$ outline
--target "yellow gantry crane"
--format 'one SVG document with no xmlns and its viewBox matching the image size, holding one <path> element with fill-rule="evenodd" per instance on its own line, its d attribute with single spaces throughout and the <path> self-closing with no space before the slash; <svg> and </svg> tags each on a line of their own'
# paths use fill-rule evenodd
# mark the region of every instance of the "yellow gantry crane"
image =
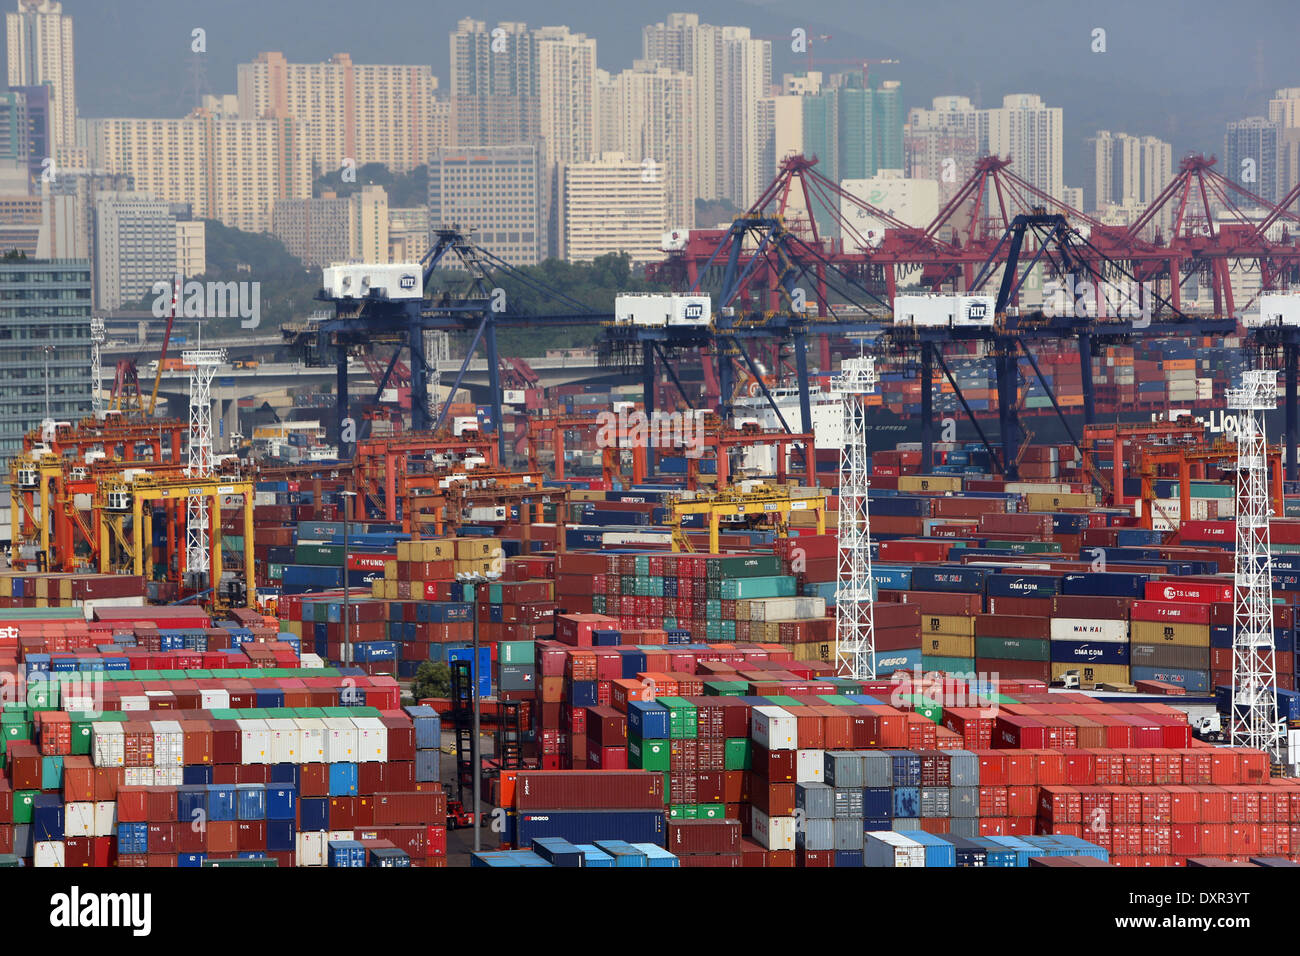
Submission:
<svg viewBox="0 0 1300 956">
<path fill-rule="evenodd" d="M 174 477 L 167 478 L 144 475 L 129 481 L 118 479 L 105 481 L 96 493 L 100 521 L 100 571 L 104 573 L 121 570 L 150 579 L 153 575 L 152 546 L 152 510 L 147 505 L 154 501 L 179 502 L 178 513 L 183 519 L 186 499 L 199 496 L 210 498 L 209 514 L 213 517 L 210 539 L 210 573 L 213 606 L 224 607 L 219 588 L 222 574 L 221 502 L 223 497 L 240 496 L 242 500 L 244 535 L 244 590 L 247 606 L 254 607 L 256 594 L 254 567 L 253 483 L 251 479 L 216 476 L 201 478 Z M 185 569 L 185 549 L 181 548 L 178 558 L 182 575 Z"/>
<path fill-rule="evenodd" d="M 786 487 L 763 484 L 748 487 L 748 483 L 713 492 L 676 496 L 671 500 L 668 524 L 672 531 L 673 550 L 677 552 L 694 550 L 682 526 L 682 517 L 693 514 L 706 514 L 708 518 L 710 553 L 718 553 L 722 519 L 759 519 L 772 521 L 780 537 L 787 537 L 790 515 L 795 512 L 810 511 L 815 514 L 817 534 L 825 534 L 828 493 L 824 488 Z"/>
<path fill-rule="evenodd" d="M 56 495 L 54 484 L 62 476 L 62 463 L 59 457 L 47 451 L 32 451 L 15 457 L 10 464 L 11 565 L 16 568 L 25 566 L 20 554 L 22 545 L 39 541 L 38 565 L 47 560 L 50 553 L 52 518 Z"/>
</svg>

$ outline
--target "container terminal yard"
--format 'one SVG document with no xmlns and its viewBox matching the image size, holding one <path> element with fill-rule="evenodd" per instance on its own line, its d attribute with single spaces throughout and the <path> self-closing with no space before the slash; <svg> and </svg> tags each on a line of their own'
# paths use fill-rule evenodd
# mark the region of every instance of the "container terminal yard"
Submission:
<svg viewBox="0 0 1300 956">
<path fill-rule="evenodd" d="M 593 297 L 568 256 L 511 261 L 504 236 L 430 211 L 452 179 L 420 181 L 424 219 L 394 200 L 393 220 L 419 222 L 405 238 L 293 252 L 313 287 L 309 307 L 277 289 L 286 318 L 194 312 L 184 268 L 164 275 L 152 316 L 95 274 L 86 414 L 51 414 L 50 344 L 22 354 L 43 367 L 45 408 L 3 463 L 0 508 L 0 869 L 75 870 L 85 884 L 126 869 L 557 868 L 1261 869 L 1300 866 L 1300 175 L 1265 189 L 1207 153 L 1187 152 L 1118 214 L 1083 211 L 1083 189 L 1044 184 L 985 135 L 921 220 L 852 185 L 845 143 L 816 155 L 806 104 L 799 147 L 774 152 L 742 203 L 662 194 L 663 208 L 702 203 L 726 222 L 666 232 L 625 274 L 617 289 Z M 363 233 L 375 185 L 336 195 L 357 161 L 275 156 L 313 181 L 253 226 L 157 199 L 178 264 L 198 221 L 221 256 L 254 231 L 298 250 L 323 211 Z M 266 52 L 238 69 L 238 96 L 205 94 L 200 60 L 190 68 L 208 137 L 233 122 L 356 151 L 369 126 L 310 127 L 296 66 Z M 130 120 L 80 119 L 79 143 L 54 144 L 115 183 L 66 187 L 48 221 L 77 221 L 73 192 L 93 190 L 100 237 L 168 190 L 147 171 L 126 176 Z M 444 127 L 510 125 L 490 95 L 435 100 L 425 67 L 357 67 L 341 53 L 311 75 L 323 88 L 340 68 L 339 103 L 380 102 L 370 70 L 397 69 L 407 96 L 424 83 Z M 551 131 L 553 190 L 569 230 L 586 165 L 641 163 L 613 152 L 584 157 Z M 0 288 L 48 281 L 4 270 L 92 268 L 41 231 L 31 250 L 3 251 Z M 384 147 L 393 193 L 405 187 L 402 151 L 449 164 L 519 144 L 452 142 Z M 775 130 L 793 100 L 822 81 L 820 51 L 784 84 L 754 84 Z M 463 72 L 469 35 L 487 50 L 527 32 L 461 20 L 451 48 Z M 543 85 L 579 75 L 554 51 L 587 39 L 541 27 Z M 867 79 L 869 59 L 826 89 L 888 102 L 898 82 Z M 61 82 L 26 78 L 9 96 L 63 111 Z M 651 39 L 634 73 L 669 85 L 671 44 Z M 1148 882 L 1125 901 L 1148 914 L 1176 901 Z M 53 0 L 19 0 L 12 18 L 65 17 Z M 9 26 L 10 83 L 35 22 Z M 208 202 L 245 188 L 212 172 Z M 24 368 L 0 388 L 35 397 Z M 635 214 L 611 197 L 606 229 Z M 115 261 L 96 244 L 94 270 Z"/>
</svg>

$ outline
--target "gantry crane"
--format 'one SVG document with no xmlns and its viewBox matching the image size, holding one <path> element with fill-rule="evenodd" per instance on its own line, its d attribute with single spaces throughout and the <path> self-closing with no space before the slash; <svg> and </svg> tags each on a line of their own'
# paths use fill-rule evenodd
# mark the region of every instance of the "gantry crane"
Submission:
<svg viewBox="0 0 1300 956">
<path fill-rule="evenodd" d="M 1218 442 L 1209 446 L 1141 447 L 1138 454 L 1138 470 L 1141 476 L 1142 528 L 1153 529 L 1157 498 L 1155 488 L 1161 466 L 1177 465 L 1180 505 L 1179 523 L 1190 520 L 1190 484 L 1192 480 L 1204 480 L 1206 476 L 1206 465 L 1215 462 L 1223 463 L 1235 473 L 1238 450 L 1234 443 Z M 1283 514 L 1283 452 L 1279 445 L 1267 449 L 1267 478 L 1273 510 L 1277 515 Z M 1177 536 L 1176 526 L 1171 534 Z"/>
<path fill-rule="evenodd" d="M 256 594 L 254 560 L 253 481 L 247 478 L 220 476 L 189 478 L 183 476 L 162 478 L 146 475 L 133 478 L 106 480 L 98 487 L 96 504 L 100 514 L 99 533 L 100 538 L 99 569 L 101 573 L 128 573 L 151 578 L 153 573 L 152 540 L 153 502 L 174 503 L 182 514 L 188 500 L 199 496 L 208 501 L 211 520 L 208 561 L 213 607 L 224 608 L 230 603 L 221 592 L 220 584 L 223 571 L 222 542 L 220 513 L 222 498 L 241 496 L 244 524 L 244 606 L 254 607 Z M 186 569 L 187 550 L 182 541 L 167 558 L 168 562 L 175 555 L 182 580 Z M 169 525 L 178 526 L 178 520 L 171 520 Z"/>
<path fill-rule="evenodd" d="M 825 534 L 828 492 L 819 488 L 778 487 L 757 483 L 753 488 L 734 487 L 709 493 L 679 493 L 670 500 L 667 525 L 672 529 L 672 544 L 674 552 L 694 550 L 682 526 L 682 517 L 702 513 L 708 520 L 710 553 L 718 553 L 722 519 L 752 523 L 772 524 L 780 537 L 787 537 L 789 517 L 795 512 L 811 512 L 815 515 L 817 534 Z"/>
</svg>

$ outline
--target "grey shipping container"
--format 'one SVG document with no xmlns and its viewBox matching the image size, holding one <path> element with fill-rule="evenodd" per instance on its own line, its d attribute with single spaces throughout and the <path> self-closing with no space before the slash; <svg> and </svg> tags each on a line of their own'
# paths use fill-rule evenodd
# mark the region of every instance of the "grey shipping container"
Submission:
<svg viewBox="0 0 1300 956">
<path fill-rule="evenodd" d="M 834 818 L 840 818 L 853 817 L 861 819 L 863 815 L 863 792 L 861 787 L 838 787 L 833 790 Z M 853 849 L 853 847 L 838 847 L 846 849 Z"/>
<path fill-rule="evenodd" d="M 819 851 L 827 851 L 835 849 L 835 821 L 828 819 L 805 819 L 797 835 L 799 844 L 806 850 Z"/>
<path fill-rule="evenodd" d="M 965 816 L 961 817 L 953 817 L 950 822 L 949 832 L 952 836 L 970 839 L 979 836 L 980 826 L 980 819 L 976 816 Z"/>
<path fill-rule="evenodd" d="M 962 750 L 955 750 L 950 752 L 950 782 L 952 787 L 977 787 L 979 783 L 979 758 L 970 751 Z"/>
<path fill-rule="evenodd" d="M 954 818 L 977 818 L 979 814 L 979 787 L 967 786 L 951 788 L 950 797 L 950 815 Z"/>
<path fill-rule="evenodd" d="M 950 790 L 946 787 L 922 787 L 920 791 L 920 816 L 925 817 L 947 817 L 951 815 Z"/>
<path fill-rule="evenodd" d="M 1210 647 L 1195 647 L 1167 644 L 1131 643 L 1129 647 L 1131 666 L 1137 666 L 1167 668 L 1177 668 L 1200 671 L 1210 671 Z"/>
<path fill-rule="evenodd" d="M 435 782 L 440 780 L 440 750 L 416 750 L 415 755 L 414 778 L 416 782 Z"/>
<path fill-rule="evenodd" d="M 832 787 L 853 788 L 860 788 L 864 786 L 863 775 L 863 753 L 859 751 L 826 751 L 824 755 L 824 782 Z"/>
<path fill-rule="evenodd" d="M 867 754 L 862 761 L 862 774 L 865 787 L 878 788 L 891 788 L 893 784 L 893 766 L 891 757 L 888 752 L 879 751 Z"/>
<path fill-rule="evenodd" d="M 839 850 L 861 850 L 863 845 L 863 825 L 860 817 L 852 818 L 838 818 L 833 821 L 834 839 L 834 849 Z"/>
<path fill-rule="evenodd" d="M 819 783 L 805 783 L 795 785 L 796 808 L 803 811 L 806 820 L 820 820 L 829 819 L 834 816 L 833 788 L 825 784 Z"/>
</svg>

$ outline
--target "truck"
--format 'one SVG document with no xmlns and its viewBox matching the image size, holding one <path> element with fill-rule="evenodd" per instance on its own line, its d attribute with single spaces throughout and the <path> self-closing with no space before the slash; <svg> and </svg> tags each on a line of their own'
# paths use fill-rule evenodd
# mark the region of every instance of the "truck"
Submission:
<svg viewBox="0 0 1300 956">
<path fill-rule="evenodd" d="M 1195 739 L 1211 742 L 1224 742 L 1226 738 L 1223 727 L 1221 714 L 1215 713 L 1194 718 L 1190 721 Z"/>
</svg>

